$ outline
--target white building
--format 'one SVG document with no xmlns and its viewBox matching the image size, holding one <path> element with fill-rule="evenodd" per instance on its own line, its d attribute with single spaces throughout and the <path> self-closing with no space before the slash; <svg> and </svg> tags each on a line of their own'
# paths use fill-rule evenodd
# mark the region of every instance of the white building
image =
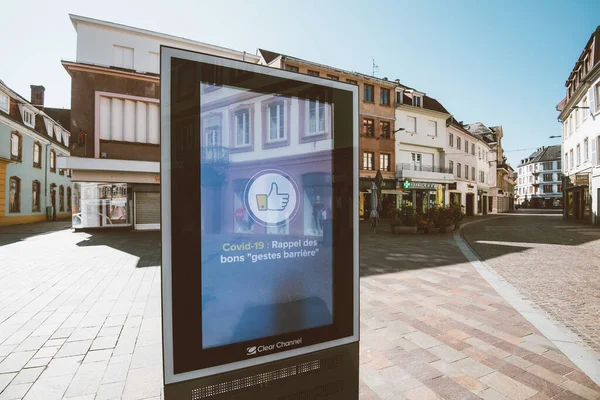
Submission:
<svg viewBox="0 0 600 400">
<path fill-rule="evenodd" d="M 430 207 L 440 204 L 445 203 L 443 194 L 447 185 L 454 183 L 454 178 L 446 164 L 445 155 L 446 133 L 446 120 L 451 116 L 440 103 L 423 93 L 399 85 L 396 89 L 396 129 L 400 129 L 395 135 L 396 143 L 395 151 L 396 167 L 396 175 L 402 194 L 398 195 L 397 206 L 413 206 L 418 212 L 424 212 Z"/>
<path fill-rule="evenodd" d="M 559 207 L 562 202 L 562 181 L 561 146 L 557 145 L 555 146 L 543 147 L 538 149 L 528 157 L 522 160 L 518 168 L 516 191 L 516 203 L 522 206 L 526 206 L 534 208 L 544 208 Z"/>
<path fill-rule="evenodd" d="M 446 127 L 447 135 L 446 145 L 447 163 L 453 174 L 455 182 L 448 191 L 447 202 L 451 204 L 459 204 L 463 206 L 467 215 L 486 214 L 493 211 L 489 206 L 492 202 L 490 190 L 495 184 L 495 173 L 490 174 L 490 165 L 492 172 L 495 168 L 494 163 L 494 155 L 484 137 L 479 137 L 473 134 L 452 117 Z"/>
<path fill-rule="evenodd" d="M 565 84 L 566 88 L 566 96 L 557 107 L 559 113 L 559 120 L 562 124 L 563 132 L 562 139 L 563 171 L 565 176 L 564 183 L 564 214 L 567 219 L 583 220 L 595 223 L 600 223 L 600 153 L 598 146 L 600 138 L 600 25 L 592 34 Z"/>
</svg>

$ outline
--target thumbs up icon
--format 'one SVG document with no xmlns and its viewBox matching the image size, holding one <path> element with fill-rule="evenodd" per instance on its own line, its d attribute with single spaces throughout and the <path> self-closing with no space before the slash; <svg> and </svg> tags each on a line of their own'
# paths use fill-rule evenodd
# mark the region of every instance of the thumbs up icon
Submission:
<svg viewBox="0 0 600 400">
<path fill-rule="evenodd" d="M 279 189 L 277 183 L 272 182 L 270 192 L 267 194 L 257 194 L 256 197 L 258 208 L 258 210 L 263 211 L 284 211 L 289 201 L 290 194 L 286 193 L 279 193 Z"/>
</svg>

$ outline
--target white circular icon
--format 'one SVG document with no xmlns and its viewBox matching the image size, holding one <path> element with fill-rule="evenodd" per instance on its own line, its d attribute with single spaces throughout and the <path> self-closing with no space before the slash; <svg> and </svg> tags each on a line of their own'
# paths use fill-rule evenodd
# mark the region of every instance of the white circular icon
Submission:
<svg viewBox="0 0 600 400">
<path fill-rule="evenodd" d="M 245 191 L 247 208 L 254 220 L 265 225 L 280 225 L 286 222 L 292 217 L 296 210 L 298 196 L 296 187 L 290 178 L 278 171 L 269 171 L 267 172 L 261 172 L 251 179 Z"/>
</svg>

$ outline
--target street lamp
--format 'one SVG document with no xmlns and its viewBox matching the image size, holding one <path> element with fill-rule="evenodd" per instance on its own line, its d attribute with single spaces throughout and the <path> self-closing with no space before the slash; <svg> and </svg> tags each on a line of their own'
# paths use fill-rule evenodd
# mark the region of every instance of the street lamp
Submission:
<svg viewBox="0 0 600 400">
<path fill-rule="evenodd" d="M 555 136 L 551 136 L 548 138 L 560 138 L 563 136 L 557 135 L 553 135 Z"/>
</svg>

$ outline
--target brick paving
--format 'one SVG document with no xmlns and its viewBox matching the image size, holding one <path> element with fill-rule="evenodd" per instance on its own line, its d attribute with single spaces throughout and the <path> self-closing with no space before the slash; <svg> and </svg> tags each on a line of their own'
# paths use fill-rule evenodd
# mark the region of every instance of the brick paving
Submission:
<svg viewBox="0 0 600 400">
<path fill-rule="evenodd" d="M 563 221 L 561 215 L 547 216 L 527 215 L 525 209 L 521 213 L 467 226 L 463 230 L 464 236 L 476 253 L 485 259 L 490 266 L 528 299 L 541 308 L 555 320 L 567 327 L 581 338 L 581 342 L 593 349 L 600 359 L 600 228 L 592 226 Z"/>
<path fill-rule="evenodd" d="M 74 233 L 57 225 L 46 225 L 38 229 L 0 229 L 0 399 L 159 399 L 162 383 L 160 310 L 159 233 L 110 232 Z M 367 229 L 361 234 L 361 399 L 600 399 L 600 389 L 490 287 L 460 253 L 451 235 L 392 235 L 384 228 L 375 235 Z"/>
</svg>

